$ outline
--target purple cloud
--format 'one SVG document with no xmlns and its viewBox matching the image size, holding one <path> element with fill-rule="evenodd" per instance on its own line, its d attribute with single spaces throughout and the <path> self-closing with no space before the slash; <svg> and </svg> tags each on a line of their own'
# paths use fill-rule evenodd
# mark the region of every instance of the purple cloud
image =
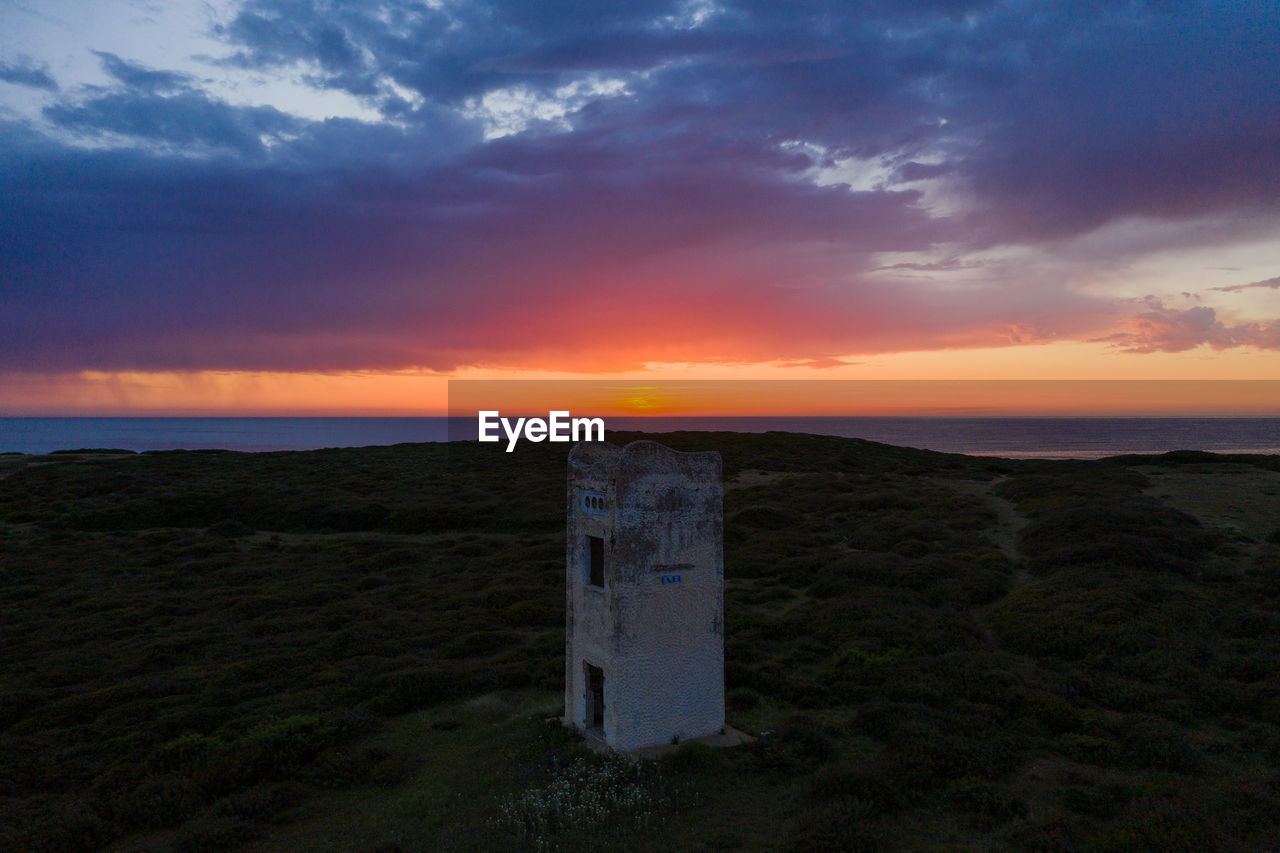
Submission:
<svg viewBox="0 0 1280 853">
<path fill-rule="evenodd" d="M 1280 289 L 1280 277 L 1274 277 L 1265 280 L 1244 284 L 1211 288 L 1213 291 L 1228 292 L 1240 292 L 1251 289 Z"/>
<path fill-rule="evenodd" d="M 1205 306 L 1198 306 L 1182 310 L 1167 308 L 1157 300 L 1152 300 L 1150 310 L 1134 314 L 1125 319 L 1127 329 L 1096 340 L 1105 342 L 1129 353 L 1181 352 L 1205 345 L 1215 350 L 1246 346 L 1272 350 L 1280 349 L 1280 322 L 1227 325 L 1217 318 L 1215 309 Z"/>
</svg>

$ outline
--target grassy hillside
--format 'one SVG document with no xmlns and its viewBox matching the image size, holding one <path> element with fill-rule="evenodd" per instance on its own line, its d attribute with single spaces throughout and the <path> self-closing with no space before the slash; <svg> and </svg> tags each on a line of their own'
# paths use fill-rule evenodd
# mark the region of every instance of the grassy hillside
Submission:
<svg viewBox="0 0 1280 853">
<path fill-rule="evenodd" d="M 77 452 L 0 460 L 0 850 L 486 850 L 490 849 L 757 850 L 1269 850 L 1280 836 L 1280 458 L 1183 453 L 1082 463 L 979 459 L 817 436 L 673 433 L 658 438 L 679 449 L 719 449 L 725 458 L 726 667 L 729 724 L 762 737 L 752 746 L 714 752 L 690 743 L 659 761 L 634 764 L 594 756 L 557 725 L 563 665 L 564 450 L 544 445 L 507 455 L 491 447 L 422 445 L 273 454 Z"/>
</svg>

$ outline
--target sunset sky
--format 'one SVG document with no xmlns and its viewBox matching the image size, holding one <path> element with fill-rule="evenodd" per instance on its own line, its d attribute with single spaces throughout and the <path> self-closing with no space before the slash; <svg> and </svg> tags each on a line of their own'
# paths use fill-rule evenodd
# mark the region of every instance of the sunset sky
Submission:
<svg viewBox="0 0 1280 853">
<path fill-rule="evenodd" d="M 1280 379 L 1280 15 L 1274 2 L 847 2 L 678 0 L 674 2 L 209 0 L 0 0 L 0 414 L 433 414 L 445 408 L 447 379 Z"/>
</svg>

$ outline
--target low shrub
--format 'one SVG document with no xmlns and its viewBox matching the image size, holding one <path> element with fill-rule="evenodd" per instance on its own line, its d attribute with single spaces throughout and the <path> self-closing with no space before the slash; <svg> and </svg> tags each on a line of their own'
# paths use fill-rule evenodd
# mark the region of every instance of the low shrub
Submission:
<svg viewBox="0 0 1280 853">
<path fill-rule="evenodd" d="M 147 764 L 156 771 L 177 771 L 190 769 L 226 752 L 228 745 L 222 739 L 194 733 L 190 733 L 164 743 L 151 753 Z"/>
<path fill-rule="evenodd" d="M 740 713 L 751 710 L 759 706 L 761 698 L 759 693 L 749 688 L 734 688 L 726 693 L 726 711 L 730 713 Z"/>
<path fill-rule="evenodd" d="M 788 849 L 797 853 L 846 853 L 852 851 L 871 853 L 885 848 L 886 836 L 884 829 L 874 818 L 874 806 L 854 797 L 840 797 L 803 811 L 792 820 L 788 841 Z"/>
<path fill-rule="evenodd" d="M 1014 688 L 1008 691 L 1007 706 L 1012 717 L 1019 721 L 1029 721 L 1049 732 L 1055 734 L 1080 731 L 1083 725 L 1079 714 L 1073 706 L 1061 697 L 1051 693 L 1030 688 Z"/>
<path fill-rule="evenodd" d="M 751 753 L 759 766 L 773 770 L 788 770 L 820 764 L 830 758 L 833 753 L 832 738 L 817 721 L 807 716 L 794 716 L 784 721 L 776 729 L 764 732 L 750 745 Z"/>
<path fill-rule="evenodd" d="M 1123 734 L 1125 757 L 1136 766 L 1187 773 L 1199 771 L 1203 764 L 1203 756 L 1191 743 L 1181 727 L 1159 717 L 1143 715 L 1131 719 Z"/>
<path fill-rule="evenodd" d="M 707 744 L 692 741 L 680 744 L 678 748 L 664 756 L 661 763 L 676 773 L 684 774 L 700 772 L 715 765 L 717 761 L 716 750 Z"/>
<path fill-rule="evenodd" d="M 226 538 L 239 538 L 251 535 L 255 532 L 253 528 L 243 522 L 233 519 L 224 519 L 206 528 L 210 535 Z"/>
<path fill-rule="evenodd" d="M 998 786 L 982 778 L 964 777 L 950 784 L 947 795 L 949 804 L 963 814 L 967 823 L 978 830 L 989 831 L 1001 825 L 1026 816 L 1028 811 L 1026 803 Z"/>
<path fill-rule="evenodd" d="M 248 821 L 269 821 L 301 800 L 302 791 L 295 783 L 268 783 L 253 786 L 224 799 L 215 804 L 212 809 L 213 814 L 242 819 Z"/>
<path fill-rule="evenodd" d="M 217 814 L 209 814 L 183 825 L 174 836 L 172 843 L 173 849 L 179 853 L 220 853 L 224 851 L 233 850 L 258 837 L 260 832 L 253 822 L 239 817 Z"/>
<path fill-rule="evenodd" d="M 1114 819 L 1106 825 L 1089 841 L 1087 849 L 1093 853 L 1128 853 L 1134 851 L 1184 851 L 1188 853 L 1222 853 L 1242 849 L 1231 837 L 1233 828 L 1217 825 L 1205 815 L 1201 806 L 1184 797 L 1157 793 L 1135 799 Z"/>
<path fill-rule="evenodd" d="M 1104 767 L 1116 766 L 1120 762 L 1121 747 L 1115 742 L 1105 738 L 1083 734 L 1064 734 L 1054 740 L 1055 747 L 1059 752 L 1077 762 Z"/>
<path fill-rule="evenodd" d="M 803 787 L 804 801 L 814 804 L 845 798 L 850 798 L 869 805 L 872 814 L 892 814 L 904 807 L 909 802 L 890 768 L 879 764 L 855 761 L 841 761 L 821 767 L 805 780 Z"/>
<path fill-rule="evenodd" d="M 151 829 L 178 825 L 200 811 L 205 801 L 203 792 L 198 784 L 189 777 L 170 774 L 148 777 L 130 791 L 115 798 L 113 803 L 116 821 L 124 827 L 140 829 Z"/>
<path fill-rule="evenodd" d="M 1058 789 L 1058 795 L 1063 804 L 1074 813 L 1101 818 L 1112 818 L 1131 800 L 1131 791 L 1127 786 L 1115 783 L 1103 784 L 1071 784 Z"/>
</svg>

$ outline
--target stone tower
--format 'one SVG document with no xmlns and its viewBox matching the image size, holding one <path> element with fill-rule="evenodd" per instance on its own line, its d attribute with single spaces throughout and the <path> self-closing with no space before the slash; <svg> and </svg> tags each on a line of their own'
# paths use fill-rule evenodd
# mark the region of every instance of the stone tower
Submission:
<svg viewBox="0 0 1280 853">
<path fill-rule="evenodd" d="M 638 441 L 621 448 L 607 443 L 581 442 L 570 451 L 568 465 L 565 723 L 623 751 L 718 733 L 724 725 L 723 586 L 721 457 L 715 452 L 682 453 L 651 441 Z"/>
</svg>

